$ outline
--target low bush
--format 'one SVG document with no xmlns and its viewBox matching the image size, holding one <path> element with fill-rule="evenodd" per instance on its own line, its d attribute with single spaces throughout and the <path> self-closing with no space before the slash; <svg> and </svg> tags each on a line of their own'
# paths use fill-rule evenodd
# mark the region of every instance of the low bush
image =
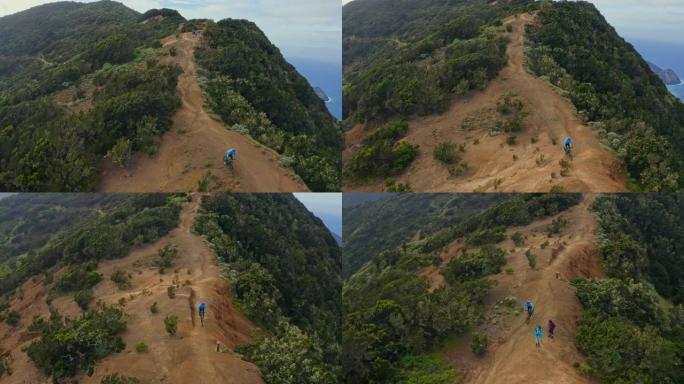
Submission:
<svg viewBox="0 0 684 384">
<path fill-rule="evenodd" d="M 487 334 L 473 334 L 471 339 L 470 346 L 471 350 L 475 355 L 480 356 L 484 354 L 487 350 L 489 342 Z"/>
<path fill-rule="evenodd" d="M 176 334 L 177 330 L 178 321 L 178 317 L 174 315 L 169 315 L 164 318 L 164 322 L 165 330 L 172 336 Z"/>
</svg>

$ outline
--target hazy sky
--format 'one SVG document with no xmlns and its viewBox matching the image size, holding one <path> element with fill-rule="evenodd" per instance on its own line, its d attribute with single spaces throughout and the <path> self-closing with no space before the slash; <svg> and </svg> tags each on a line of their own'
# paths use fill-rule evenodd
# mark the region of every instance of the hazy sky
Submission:
<svg viewBox="0 0 684 384">
<path fill-rule="evenodd" d="M 304 204 L 307 208 L 324 222 L 328 229 L 342 237 L 342 193 L 294 193 L 295 197 Z"/>
<path fill-rule="evenodd" d="M 185 18 L 207 18 L 218 20 L 225 18 L 244 18 L 255 22 L 266 34 L 273 43 L 280 48 L 286 58 L 290 59 L 299 58 L 336 63 L 341 62 L 341 6 L 339 0 L 120 0 L 123 4 L 142 13 L 153 8 L 170 8 L 178 10 Z M 38 5 L 53 2 L 49 0 L 0 0 L 0 16 L 11 14 Z M 78 0 L 82 2 L 91 2 L 94 0 Z"/>
<path fill-rule="evenodd" d="M 674 43 L 680 43 L 684 32 L 684 0 L 592 0 L 591 2 L 596 6 L 620 35 L 628 40 L 633 38 Z"/>
</svg>

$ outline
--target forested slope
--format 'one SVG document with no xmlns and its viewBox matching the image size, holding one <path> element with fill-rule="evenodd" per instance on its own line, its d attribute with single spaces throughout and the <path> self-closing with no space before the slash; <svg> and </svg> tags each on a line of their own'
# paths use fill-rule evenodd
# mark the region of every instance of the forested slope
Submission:
<svg viewBox="0 0 684 384">
<path fill-rule="evenodd" d="M 593 122 L 605 144 L 617 151 L 624 159 L 626 168 L 630 175 L 643 189 L 651 191 L 672 190 L 681 188 L 683 180 L 681 174 L 683 169 L 682 154 L 684 150 L 684 104 L 671 94 L 659 78 L 651 70 L 648 64 L 629 43 L 622 38 L 591 3 L 581 2 L 544 2 L 537 17 L 539 23 L 528 28 L 528 39 L 527 58 L 530 69 L 539 76 L 544 76 L 568 97 L 587 121 Z"/>
<path fill-rule="evenodd" d="M 158 57 L 169 53 L 162 49 L 158 39 L 173 32 L 184 19 L 174 10 L 152 10 L 142 15 L 116 2 L 103 1 L 88 4 L 65 2 L 52 3 L 0 18 L 0 29 L 3 33 L 0 54 L 2 61 L 0 68 L 0 184 L 3 190 L 34 191 L 75 191 L 94 190 L 98 183 L 99 165 L 105 155 L 122 164 L 126 163 L 131 151 L 143 151 L 154 155 L 159 135 L 169 128 L 173 113 L 180 103 L 175 91 L 179 69 L 159 64 Z"/>
<path fill-rule="evenodd" d="M 230 281 L 240 309 L 257 325 L 265 331 L 253 344 L 241 347 L 240 351 L 262 371 L 265 382 L 277 384 L 294 383 L 315 383 L 332 384 L 338 382 L 341 335 L 340 328 L 341 306 L 340 250 L 333 237 L 320 220 L 311 214 L 294 196 L 285 194 L 221 194 L 203 199 L 202 212 L 195 226 L 197 232 L 207 237 L 214 249 L 226 276 Z"/>
<path fill-rule="evenodd" d="M 499 199 L 494 195 L 483 195 L 423 194 L 404 193 L 390 196 L 380 200 L 371 201 L 349 207 L 345 204 L 343 208 L 344 234 L 343 259 L 344 275 L 349 276 L 355 272 L 372 257 L 381 251 L 395 248 L 404 243 L 429 236 L 443 227 L 453 225 L 470 216 L 473 212 L 483 209 Z"/>
<path fill-rule="evenodd" d="M 339 191 L 340 173 L 341 132 L 337 123 L 307 81 L 283 57 L 280 52 L 254 23 L 244 20 L 225 19 L 217 23 L 208 23 L 204 35 L 206 46 L 196 51 L 197 60 L 207 78 L 203 87 L 209 99 L 210 108 L 235 130 L 249 134 L 260 142 L 280 152 L 313 191 Z"/>
<path fill-rule="evenodd" d="M 557 214 L 577 204 L 582 196 L 575 194 L 520 195 L 496 194 L 496 201 L 492 206 L 491 195 L 472 196 L 470 204 L 481 206 L 456 224 L 446 227 L 425 238 L 407 243 L 400 248 L 388 249 L 373 255 L 368 262 L 345 282 L 343 293 L 344 323 L 343 366 L 344 382 L 408 383 L 419 382 L 449 383 L 457 380 L 458 372 L 434 354 L 448 337 L 460 335 L 483 321 L 482 303 L 493 283 L 488 276 L 500 273 L 506 263 L 507 250 L 501 248 L 498 244 L 505 240 L 507 227 L 525 225 L 535 220 Z M 444 287 L 436 287 L 419 272 L 431 266 L 441 266 L 445 282 Z M 448 245 L 457 240 L 464 246 L 462 254 L 445 261 L 444 256 L 449 253 Z"/>
</svg>

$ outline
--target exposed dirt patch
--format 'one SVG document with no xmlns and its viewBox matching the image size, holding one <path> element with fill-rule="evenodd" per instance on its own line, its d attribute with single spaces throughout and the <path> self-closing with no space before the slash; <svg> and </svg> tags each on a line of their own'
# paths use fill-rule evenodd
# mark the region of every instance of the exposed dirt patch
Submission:
<svg viewBox="0 0 684 384">
<path fill-rule="evenodd" d="M 93 377 L 82 375 L 77 377 L 79 383 L 98 383 L 106 374 L 117 373 L 138 377 L 144 383 L 158 382 L 175 383 L 197 382 L 198 378 L 207 383 L 263 383 L 258 368 L 232 352 L 236 346 L 249 342 L 254 326 L 232 305 L 229 285 L 221 276 L 213 253 L 204 239 L 191 232 L 191 227 L 199 207 L 199 196 L 194 196 L 194 201 L 183 206 L 180 226 L 155 243 L 134 249 L 126 258 L 102 262 L 97 270 L 105 276 L 94 291 L 96 299 L 109 304 L 119 303 L 121 299 L 125 299 L 124 309 L 127 314 L 127 330 L 122 334 L 127 346 L 123 352 L 109 356 L 97 364 Z M 11 351 L 13 375 L 2 378 L 4 383 L 48 383 L 47 379 L 21 350 L 36 336 L 25 330 L 34 315 L 48 316 L 48 309 L 45 299 L 49 289 L 39 278 L 23 284 L 24 299 L 12 302 L 12 307 L 22 313 L 22 323 L 15 329 L 8 329 L 4 323 L 0 325 L 0 347 Z M 173 268 L 162 275 L 151 262 L 158 249 L 167 244 L 174 244 L 178 249 L 178 258 Z M 53 304 L 63 314 L 73 318 L 79 316 L 80 311 L 70 295 L 54 299 Z M 109 278 L 117 268 L 131 273 L 132 288 L 121 291 Z M 178 333 L 171 337 L 164 330 L 163 317 L 172 314 L 179 317 Z M 195 308 L 201 300 L 208 305 L 204 327 L 199 321 Z M 134 351 L 134 344 L 140 341 L 147 343 L 150 349 L 142 354 Z M 167 289 L 171 285 L 177 286 L 175 299 L 168 298 Z M 156 301 L 160 312 L 153 315 L 149 309 Z"/>
<path fill-rule="evenodd" d="M 197 80 L 197 66 L 193 58 L 194 47 L 201 42 L 189 32 L 165 38 L 162 42 L 165 47 L 175 47 L 178 55 L 166 57 L 167 61 L 180 65 L 184 72 L 179 76 L 178 89 L 183 104 L 174 117 L 171 129 L 162 136 L 157 154 L 152 158 L 142 153 L 134 154 L 130 168 L 123 170 L 108 160 L 104 160 L 100 190 L 114 192 L 144 192 L 197 191 L 200 180 L 209 178 L 215 190 L 263 192 L 307 191 L 307 187 L 292 171 L 280 165 L 277 154 L 249 137 L 230 130 L 209 116 L 203 106 L 204 99 Z M 233 171 L 224 166 L 222 160 L 226 150 L 234 146 L 239 153 Z"/>
<path fill-rule="evenodd" d="M 547 192 L 554 186 L 562 187 L 566 191 L 589 192 L 605 192 L 626 191 L 619 161 L 612 152 L 602 145 L 589 127 L 580 121 L 573 106 L 547 83 L 528 73 L 524 67 L 524 25 L 533 22 L 533 15 L 523 14 L 508 19 L 504 22 L 513 26 L 513 30 L 509 35 L 511 42 L 507 48 L 508 64 L 484 91 L 456 98 L 445 114 L 411 119 L 405 141 L 421 146 L 419 156 L 404 174 L 396 178 L 398 183 L 409 183 L 414 191 L 449 192 L 496 191 L 515 192 Z M 511 91 L 523 101 L 528 112 L 523 132 L 517 134 L 517 144 L 511 146 L 506 143 L 507 133 L 492 137 L 486 128 L 463 130 L 473 118 L 493 109 L 500 98 Z M 467 173 L 452 177 L 444 165 L 433 159 L 433 150 L 441 142 L 447 141 L 467 145 L 463 158 L 468 164 Z M 566 176 L 561 176 L 560 160 L 566 158 L 561 146 L 564 137 L 572 137 L 576 146 L 574 159 Z M 363 137 L 363 127 L 357 126 L 345 133 L 346 147 L 343 160 L 347 160 Z M 375 191 L 383 189 L 383 180 L 378 180 L 370 184 L 360 185 L 345 185 L 345 190 Z"/>
<path fill-rule="evenodd" d="M 498 245 L 508 251 L 506 268 L 512 269 L 492 277 L 497 283 L 485 300 L 485 322 L 473 331 L 487 334 L 490 340 L 489 351 L 480 359 L 469 350 L 470 333 L 459 338 L 447 351 L 444 357 L 462 372 L 463 378 L 461 383 L 493 384 L 500 383 L 566 383 L 570 384 L 593 383 L 590 379 L 579 374 L 572 364 L 584 361 L 574 344 L 576 323 L 582 312 L 582 308 L 569 281 L 575 278 L 603 277 L 594 246 L 596 223 L 589 207 L 595 196 L 587 195 L 582 203 L 556 216 L 536 221 L 527 226 L 507 229 L 507 236 L 519 231 L 526 236 L 526 244 L 517 248 L 510 239 Z M 549 238 L 545 231 L 552 220 L 560 215 L 568 220 L 568 225 L 560 234 Z M 535 313 L 529 325 L 525 321 L 525 315 L 521 313 L 523 300 L 530 298 L 536 305 Z M 442 267 L 452 258 L 460 254 L 460 241 L 454 241 L 442 255 L 443 261 Z M 533 330 L 536 325 L 542 325 L 545 333 L 541 348 L 535 347 Z M 547 338 L 547 321 L 552 318 L 557 325 L 555 339 Z M 532 270 L 525 254 L 529 250 L 538 257 L 536 269 Z M 512 308 L 499 304 L 506 297 L 514 297 L 518 300 Z M 427 267 L 423 272 L 433 277 L 434 272 Z"/>
</svg>

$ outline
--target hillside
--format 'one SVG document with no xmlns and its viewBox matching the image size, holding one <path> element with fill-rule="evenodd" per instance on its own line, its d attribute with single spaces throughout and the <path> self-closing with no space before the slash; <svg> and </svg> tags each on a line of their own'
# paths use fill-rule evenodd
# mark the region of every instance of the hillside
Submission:
<svg viewBox="0 0 684 384">
<path fill-rule="evenodd" d="M 343 269 L 345 277 L 351 275 L 367 262 L 369 258 L 383 250 L 396 248 L 405 243 L 418 240 L 429 236 L 444 226 L 452 225 L 469 216 L 475 211 L 486 207 L 496 201 L 497 197 L 480 194 L 464 195 L 438 194 L 421 194 L 405 193 L 379 200 L 372 200 L 357 204 L 349 204 L 349 196 L 357 193 L 344 194 L 343 213 L 343 226 L 345 243 L 343 249 Z"/>
<path fill-rule="evenodd" d="M 292 382 L 285 376 L 302 383 L 336 383 L 339 335 L 339 278 L 339 249 L 325 227 L 291 196 L 256 195 L 234 199 L 228 195 L 205 196 L 117 195 L 122 201 L 66 201 L 62 205 L 95 207 L 97 218 L 67 226 L 39 249 L 29 249 L 37 260 L 45 260 L 44 269 L 33 271 L 17 281 L 13 291 L 5 290 L 0 300 L 2 323 L 0 329 L 0 378 L 3 383 L 46 382 L 50 376 L 61 382 L 73 379 L 86 383 L 98 383 L 111 375 L 134 377 L 143 382 L 186 382 L 201 377 L 209 382 L 276 383 Z M 277 214 L 300 221 L 299 235 L 289 234 L 290 254 L 274 258 L 273 250 L 252 244 L 268 243 L 276 245 L 282 242 L 277 232 L 262 232 L 257 220 L 263 220 L 260 210 L 265 214 Z M 155 229 L 154 204 L 161 204 L 176 213 L 175 219 L 162 228 Z M 221 228 L 228 208 L 246 212 L 239 216 L 251 225 L 232 227 L 224 232 Z M 104 234 L 129 233 L 144 233 L 130 245 L 118 245 L 113 237 L 102 242 Z M 58 265 L 49 268 L 44 249 L 58 250 Z M 63 207 L 57 214 L 49 208 L 36 205 L 35 212 L 56 217 L 71 209 Z M 116 251 L 108 254 L 92 253 L 96 244 L 109 246 Z M 208 307 L 204 322 L 199 318 L 197 307 L 203 301 Z M 303 265 L 291 262 L 301 255 L 307 259 Z M 32 222 L 32 218 L 24 216 L 17 223 Z M 133 226 L 145 223 L 145 232 Z M 22 268 L 14 264 L 10 269 L 13 273 Z M 71 329 L 80 329 L 87 332 L 69 333 Z M 54 196 L 52 203 L 60 203 L 60 198 Z M 137 213 L 135 207 L 147 207 Z"/>
<path fill-rule="evenodd" d="M 509 383 L 554 382 L 570 383 L 679 382 L 684 371 L 680 362 L 683 330 L 680 297 L 672 296 L 679 270 L 657 275 L 659 281 L 668 281 L 667 288 L 652 288 L 653 275 L 634 273 L 633 264 L 640 272 L 660 270 L 658 264 L 679 265 L 670 251 L 663 257 L 665 244 L 677 241 L 679 235 L 667 231 L 656 241 L 651 235 L 669 225 L 675 231 L 681 221 L 677 196 L 640 196 L 556 194 L 538 195 L 496 194 L 497 202 L 488 208 L 477 209 L 462 221 L 426 237 L 408 242 L 402 246 L 370 255 L 370 261 L 345 281 L 343 292 L 344 322 L 343 368 L 344 382 L 411 383 Z M 521 306 L 526 298 L 536 304 L 531 322 L 527 323 Z M 665 202 L 675 204 L 677 214 L 659 221 Z M 544 335 L 540 347 L 535 346 L 533 327 L 543 326 Z M 549 338 L 546 324 L 550 318 L 556 323 L 555 338 Z M 635 215 L 648 209 L 654 212 L 641 221 Z M 649 251 L 637 250 L 640 244 Z"/>
<path fill-rule="evenodd" d="M 589 2 L 504 2 L 466 1 L 448 2 L 421 0 L 399 2 L 392 11 L 389 2 L 358 0 L 343 7 L 345 70 L 345 150 L 343 155 L 346 190 L 371 191 L 396 189 L 438 192 L 504 191 L 533 192 L 556 190 L 587 192 L 623 191 L 628 188 L 640 190 L 673 190 L 679 188 L 681 112 L 684 105 L 673 97 L 632 46 L 624 41 Z M 576 147 L 571 159 L 564 155 L 561 145 L 565 137 L 572 137 Z M 457 15 L 474 15 L 467 22 Z M 373 16 L 380 8 L 387 12 Z"/>
<path fill-rule="evenodd" d="M 306 80 L 287 62 L 255 24 L 241 20 L 185 20 L 176 10 L 156 9 L 140 14 L 112 0 L 91 3 L 56 2 L 0 18 L 0 30 L 4 33 L 0 51 L 0 186 L 7 191 L 74 191 L 117 190 L 149 192 L 158 191 L 227 190 L 270 191 L 339 190 L 339 158 L 341 135 L 338 125 Z M 221 165 L 223 154 L 232 146 L 241 152 L 237 173 Z M 148 178 L 150 174 L 168 173 L 165 182 Z M 170 146 L 180 138 L 185 143 L 183 148 Z M 203 148 L 207 142 L 213 142 L 215 148 Z"/>
</svg>

